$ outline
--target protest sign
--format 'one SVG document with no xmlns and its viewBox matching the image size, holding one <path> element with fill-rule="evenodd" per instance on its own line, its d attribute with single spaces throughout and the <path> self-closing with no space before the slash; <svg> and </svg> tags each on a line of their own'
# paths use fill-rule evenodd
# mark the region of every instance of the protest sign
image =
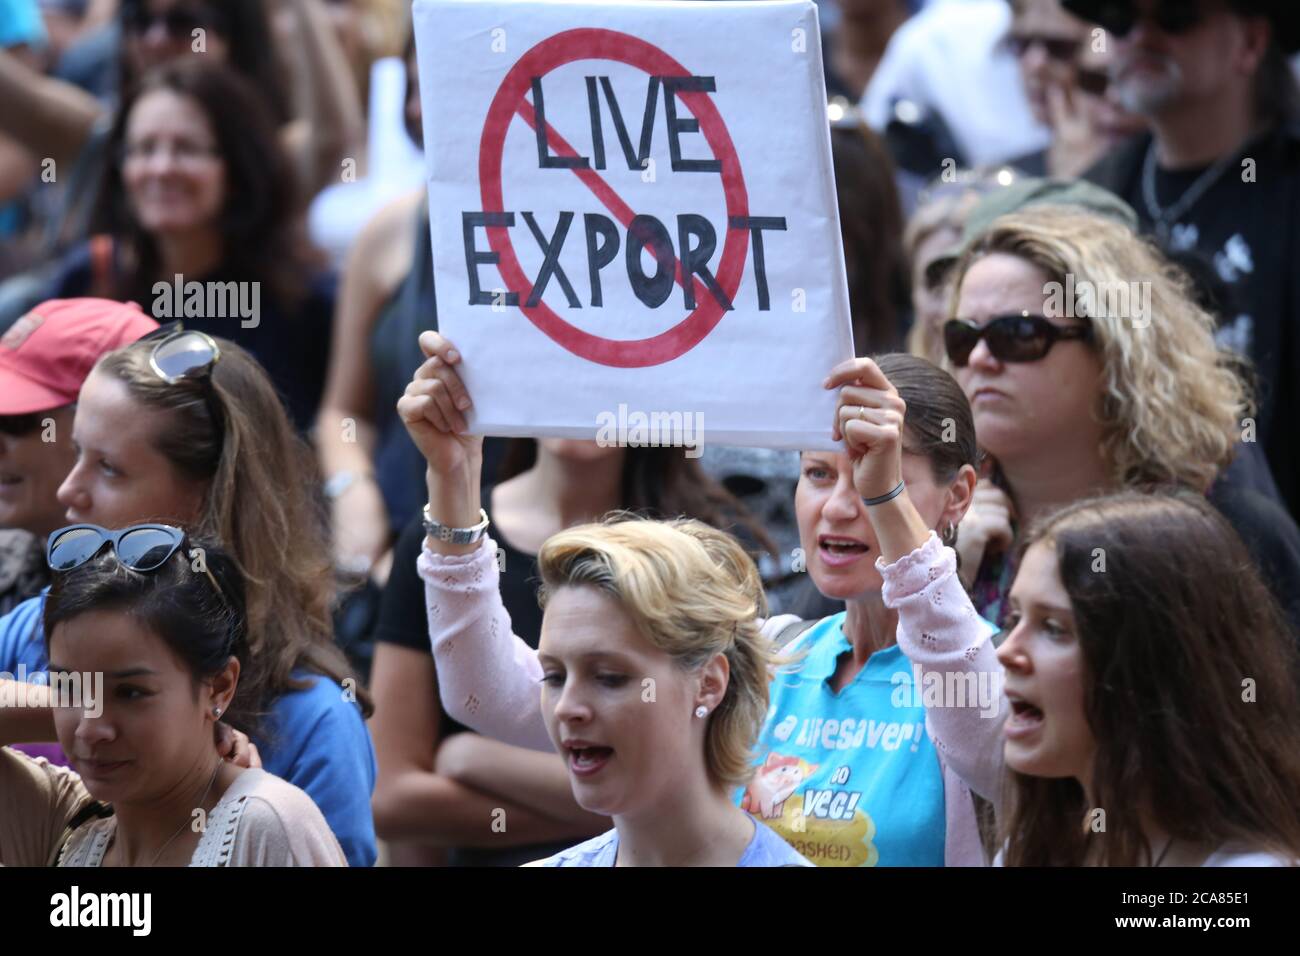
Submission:
<svg viewBox="0 0 1300 956">
<path fill-rule="evenodd" d="M 816 11 L 811 2 L 491 2 L 487 0 L 418 0 L 414 6 L 439 326 L 464 354 L 462 374 L 475 402 L 470 429 L 481 434 L 610 439 L 612 429 L 635 442 L 637 429 L 696 429 L 711 442 L 787 448 L 829 448 L 835 397 L 819 384 L 832 366 L 853 354 L 833 175 Z"/>
</svg>

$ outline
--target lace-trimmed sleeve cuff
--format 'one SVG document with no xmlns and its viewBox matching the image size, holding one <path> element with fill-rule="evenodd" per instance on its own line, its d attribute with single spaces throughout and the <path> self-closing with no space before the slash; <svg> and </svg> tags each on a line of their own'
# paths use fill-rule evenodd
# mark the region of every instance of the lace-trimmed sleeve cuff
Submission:
<svg viewBox="0 0 1300 956">
<path fill-rule="evenodd" d="M 882 595 L 885 605 L 893 608 L 900 601 L 921 592 L 937 581 L 947 576 L 956 574 L 956 556 L 952 549 L 943 545 L 936 533 L 932 529 L 925 543 L 907 555 L 890 564 L 886 564 L 881 557 L 876 559 L 876 567 L 881 572 L 884 583 Z"/>
</svg>

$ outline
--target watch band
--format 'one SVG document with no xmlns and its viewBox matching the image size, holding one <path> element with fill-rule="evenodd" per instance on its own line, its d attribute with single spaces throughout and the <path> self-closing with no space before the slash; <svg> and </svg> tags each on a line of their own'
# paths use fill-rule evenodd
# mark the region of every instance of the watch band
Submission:
<svg viewBox="0 0 1300 956">
<path fill-rule="evenodd" d="M 457 545 L 462 545 L 476 543 L 484 536 L 489 525 L 489 518 L 484 509 L 480 508 L 480 523 L 468 528 L 460 528 L 444 525 L 431 518 L 427 503 L 423 509 L 423 525 L 426 535 L 437 540 Z"/>
</svg>

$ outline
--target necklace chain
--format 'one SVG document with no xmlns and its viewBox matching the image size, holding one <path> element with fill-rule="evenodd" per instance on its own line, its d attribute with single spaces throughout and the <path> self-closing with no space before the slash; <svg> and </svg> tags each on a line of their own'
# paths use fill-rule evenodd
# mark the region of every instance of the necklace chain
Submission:
<svg viewBox="0 0 1300 956">
<path fill-rule="evenodd" d="M 149 863 L 149 867 L 154 867 L 165 851 L 185 829 L 191 820 L 185 820 L 160 848 Z M 202 796 L 199 801 L 200 809 L 205 803 L 223 763 L 219 759 Z M 118 845 L 119 855 L 121 855 L 120 843 Z"/>
<path fill-rule="evenodd" d="M 1160 206 L 1156 193 L 1156 166 L 1155 143 L 1154 138 L 1148 147 L 1144 161 L 1142 189 L 1144 201 L 1148 212 L 1160 233 L 1166 233 L 1170 227 L 1185 215 L 1210 187 L 1214 185 L 1233 162 L 1240 151 L 1225 154 L 1198 177 L 1171 206 L 1165 208 Z"/>
</svg>

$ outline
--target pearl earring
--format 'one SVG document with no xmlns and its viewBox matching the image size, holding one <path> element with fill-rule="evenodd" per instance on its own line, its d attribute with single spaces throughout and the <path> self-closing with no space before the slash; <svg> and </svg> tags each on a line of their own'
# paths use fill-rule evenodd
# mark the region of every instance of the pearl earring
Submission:
<svg viewBox="0 0 1300 956">
<path fill-rule="evenodd" d="M 217 707 L 213 707 L 213 717 L 220 717 L 221 713 L 221 708 Z"/>
<path fill-rule="evenodd" d="M 699 705 L 696 709 L 694 713 L 697 718 L 704 718 L 708 713 L 708 709 L 703 705 Z"/>
</svg>

